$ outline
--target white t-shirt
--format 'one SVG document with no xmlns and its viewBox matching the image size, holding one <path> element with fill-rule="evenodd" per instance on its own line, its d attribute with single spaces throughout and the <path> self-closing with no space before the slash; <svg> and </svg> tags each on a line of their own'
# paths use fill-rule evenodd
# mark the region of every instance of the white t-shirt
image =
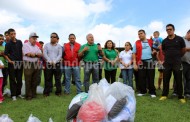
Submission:
<svg viewBox="0 0 190 122">
<path fill-rule="evenodd" d="M 130 50 L 126 52 L 125 50 L 123 51 L 121 51 L 119 55 L 119 58 L 126 64 L 130 63 L 132 60 L 132 56 L 133 52 Z M 120 63 L 120 67 L 121 69 L 125 69 L 125 66 Z M 132 65 L 127 68 L 127 69 L 131 69 L 132 67 Z"/>
<path fill-rule="evenodd" d="M 2 69 L 0 69 L 0 77 L 3 77 Z M 0 65 L 3 65 L 4 66 L 3 62 L 0 60 Z"/>
</svg>

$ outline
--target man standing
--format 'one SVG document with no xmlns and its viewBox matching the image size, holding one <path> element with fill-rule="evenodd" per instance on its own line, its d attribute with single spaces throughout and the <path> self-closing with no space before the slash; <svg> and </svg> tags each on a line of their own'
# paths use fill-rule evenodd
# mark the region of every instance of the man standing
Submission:
<svg viewBox="0 0 190 122">
<path fill-rule="evenodd" d="M 71 76 L 74 75 L 74 79 L 73 79 L 77 88 L 77 94 L 81 92 L 82 91 L 81 88 L 80 73 L 80 69 L 79 64 L 80 66 L 80 60 L 78 56 L 78 52 L 80 48 L 80 44 L 75 41 L 76 39 L 75 35 L 74 34 L 70 34 L 69 37 L 69 43 L 64 44 L 64 53 L 63 58 L 64 58 L 65 74 L 65 78 L 66 76 L 65 81 L 66 79 L 64 93 L 67 94 L 71 93 L 70 92 L 70 86 Z"/>
<path fill-rule="evenodd" d="M 133 49 L 133 61 L 135 70 L 138 70 L 138 75 L 139 87 L 140 93 L 136 95 L 138 96 L 142 96 L 146 94 L 147 92 L 147 87 L 148 85 L 149 93 L 153 99 L 155 97 L 156 97 L 155 87 L 154 84 L 155 70 L 154 63 L 152 57 L 152 55 L 156 53 L 155 51 L 152 51 L 153 41 L 148 39 L 146 39 L 146 34 L 144 30 L 140 30 L 139 29 L 138 34 L 140 40 L 136 41 L 136 42 Z"/>
<path fill-rule="evenodd" d="M 82 45 L 79 51 L 79 57 L 82 57 L 84 62 L 84 80 L 85 92 L 88 92 L 89 88 L 90 76 L 92 73 L 92 82 L 94 83 L 98 83 L 99 81 L 99 74 L 98 57 L 98 53 L 100 53 L 102 57 L 103 55 L 101 46 L 99 46 L 96 44 L 94 44 L 94 38 L 92 34 L 88 34 L 86 37 L 87 41 L 87 44 Z"/>
<path fill-rule="evenodd" d="M 37 76 L 39 72 L 39 67 L 40 69 L 38 61 L 39 59 L 42 55 L 41 51 L 37 45 L 36 46 L 36 41 L 38 37 L 36 33 L 31 33 L 29 36 L 29 41 L 26 43 L 24 43 L 23 48 L 23 53 L 24 69 L 25 82 L 26 92 L 26 100 L 31 100 L 31 99 L 36 97 L 37 78 Z"/>
<path fill-rule="evenodd" d="M 188 30 L 188 32 L 186 34 L 185 38 L 184 38 L 186 46 L 186 52 L 182 58 L 183 71 L 184 79 L 183 78 L 184 84 L 184 93 L 186 97 L 190 98 L 190 30 Z"/>
<path fill-rule="evenodd" d="M 166 27 L 166 32 L 167 30 L 168 37 L 163 40 L 162 45 L 162 49 L 165 56 L 164 63 L 163 65 L 165 69 L 164 68 L 163 77 L 163 87 L 162 98 L 161 96 L 160 100 L 166 100 L 169 92 L 169 83 L 171 76 L 172 72 L 173 72 L 176 83 L 178 97 L 181 103 L 186 103 L 186 101 L 184 98 L 183 94 L 182 77 L 182 66 L 181 57 L 185 54 L 186 48 L 185 43 L 183 38 L 174 34 L 175 29 L 174 25 L 170 24 L 169 23 Z"/>
<path fill-rule="evenodd" d="M 62 89 L 61 88 L 61 64 L 62 52 L 62 48 L 60 44 L 58 44 L 59 37 L 57 33 L 52 33 L 50 37 L 51 38 L 51 42 L 46 44 L 44 48 L 44 57 L 46 61 L 46 66 L 45 71 L 46 69 L 45 82 L 44 95 L 45 97 L 49 96 L 49 95 L 51 91 L 53 79 L 53 76 L 54 74 L 55 82 L 56 89 L 55 94 L 60 97 Z"/>
<path fill-rule="evenodd" d="M 43 57 L 40 57 L 39 62 L 40 67 L 39 72 L 37 76 L 37 84 L 39 87 L 41 83 L 41 79 L 43 67 Z M 43 54 L 43 48 L 44 42 L 40 41 L 39 40 L 39 45 L 40 47 L 39 48 Z"/>
<path fill-rule="evenodd" d="M 5 48 L 5 58 L 7 59 L 8 63 L 8 69 L 9 75 L 10 87 L 12 99 L 15 101 L 17 96 L 21 98 L 25 98 L 21 96 L 22 80 L 23 67 L 22 58 L 22 48 L 23 44 L 22 44 L 21 40 L 17 40 L 16 37 L 16 33 L 14 29 L 9 29 L 8 32 L 9 32 L 10 40 L 6 45 Z"/>
</svg>

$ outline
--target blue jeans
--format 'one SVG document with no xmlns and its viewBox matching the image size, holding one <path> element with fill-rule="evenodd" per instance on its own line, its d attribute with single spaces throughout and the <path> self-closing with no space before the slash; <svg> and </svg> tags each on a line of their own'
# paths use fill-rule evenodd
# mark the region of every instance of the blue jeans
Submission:
<svg viewBox="0 0 190 122">
<path fill-rule="evenodd" d="M 89 89 L 90 76 L 92 73 L 92 83 L 98 83 L 99 81 L 99 68 L 98 63 L 85 63 L 84 68 L 84 82 L 85 92 L 87 93 Z"/>
<path fill-rule="evenodd" d="M 122 69 L 121 72 L 122 72 L 122 76 L 124 84 L 125 84 L 132 87 L 133 89 L 133 69 Z"/>
<path fill-rule="evenodd" d="M 71 75 L 74 74 L 74 79 L 77 89 L 77 93 L 81 93 L 82 92 L 81 88 L 80 73 L 80 67 L 78 66 L 73 67 L 75 66 L 65 66 L 65 87 L 64 92 L 66 93 L 70 93 Z"/>
</svg>

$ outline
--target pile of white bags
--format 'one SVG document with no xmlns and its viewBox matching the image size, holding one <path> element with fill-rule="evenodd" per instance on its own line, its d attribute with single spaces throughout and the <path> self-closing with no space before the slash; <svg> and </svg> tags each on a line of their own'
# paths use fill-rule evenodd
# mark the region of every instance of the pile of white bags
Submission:
<svg viewBox="0 0 190 122">
<path fill-rule="evenodd" d="M 10 118 L 9 118 L 8 114 L 4 114 L 0 116 L 0 122 L 12 122 L 14 121 Z"/>
<path fill-rule="evenodd" d="M 110 85 L 106 80 L 107 79 L 103 79 L 98 83 L 100 84 L 92 84 L 89 89 L 88 97 L 86 101 L 81 103 L 77 110 L 79 110 L 77 116 L 75 113 L 75 117 L 66 118 L 72 122 L 121 122 L 134 122 L 135 115 L 136 109 L 136 101 L 134 93 L 134 91 L 131 87 L 124 84 L 120 82 L 116 82 Z M 73 100 L 72 101 L 70 105 L 72 104 Z"/>
</svg>

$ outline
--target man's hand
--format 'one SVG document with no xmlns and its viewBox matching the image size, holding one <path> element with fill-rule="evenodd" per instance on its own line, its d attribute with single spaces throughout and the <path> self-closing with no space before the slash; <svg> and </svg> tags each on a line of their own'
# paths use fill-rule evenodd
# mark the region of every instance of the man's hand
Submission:
<svg viewBox="0 0 190 122">
<path fill-rule="evenodd" d="M 186 51 L 189 52 L 190 52 L 190 48 L 186 48 Z"/>
<path fill-rule="evenodd" d="M 31 53 L 30 56 L 34 58 L 35 56 L 36 58 L 36 54 L 35 53 Z"/>
<path fill-rule="evenodd" d="M 85 52 L 89 50 L 89 49 L 86 45 L 83 50 L 83 52 Z"/>
<path fill-rule="evenodd" d="M 138 71 L 138 67 L 137 64 L 134 64 L 134 70 L 137 71 Z"/>
<path fill-rule="evenodd" d="M 153 48 L 152 55 L 156 55 L 157 53 L 158 52 L 154 49 Z"/>
<path fill-rule="evenodd" d="M 10 60 L 7 62 L 14 65 L 15 63 L 16 62 Z"/>
</svg>

